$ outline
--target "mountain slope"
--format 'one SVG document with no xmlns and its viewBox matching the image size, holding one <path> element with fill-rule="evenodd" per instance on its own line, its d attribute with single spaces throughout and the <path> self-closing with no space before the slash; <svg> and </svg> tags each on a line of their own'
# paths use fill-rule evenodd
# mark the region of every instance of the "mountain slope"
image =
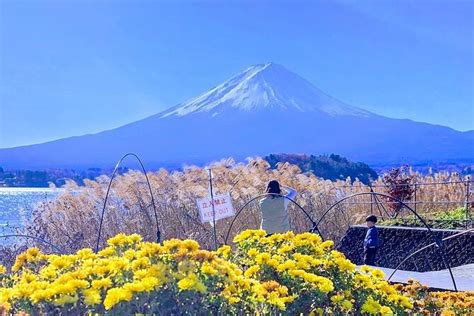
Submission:
<svg viewBox="0 0 474 316">
<path fill-rule="evenodd" d="M 325 154 L 337 153 L 352 159 L 373 163 L 379 162 L 408 163 L 424 160 L 467 159 L 474 161 L 474 131 L 459 132 L 447 127 L 415 122 L 410 120 L 390 119 L 343 103 L 323 93 L 306 80 L 277 64 L 266 64 L 251 67 L 220 85 L 189 101 L 147 118 L 115 129 L 91 135 L 67 138 L 42 144 L 0 150 L 0 166 L 12 168 L 23 168 L 111 166 L 126 152 L 136 152 L 147 164 L 174 163 L 202 163 L 228 156 L 240 159 L 253 155 L 265 155 L 272 152 L 311 153 Z"/>
<path fill-rule="evenodd" d="M 292 110 L 302 112 L 318 112 L 335 115 L 371 116 L 369 112 L 343 103 L 323 93 L 306 80 L 277 64 L 269 63 L 268 64 L 252 66 L 213 89 L 185 103 L 164 112 L 160 117 L 175 116 L 182 116 L 195 113 L 208 112 L 214 116 L 231 109 L 237 109 L 248 112 L 260 109 L 273 109 Z"/>
</svg>

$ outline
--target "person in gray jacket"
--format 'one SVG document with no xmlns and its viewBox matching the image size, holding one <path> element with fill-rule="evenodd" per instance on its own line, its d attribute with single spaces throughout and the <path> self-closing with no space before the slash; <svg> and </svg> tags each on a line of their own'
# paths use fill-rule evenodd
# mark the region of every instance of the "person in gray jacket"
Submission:
<svg viewBox="0 0 474 316">
<path fill-rule="evenodd" d="M 268 195 L 260 201 L 260 205 L 262 216 L 261 229 L 265 230 L 267 234 L 284 233 L 290 230 L 289 218 L 287 210 L 288 203 L 296 197 L 297 193 L 295 189 L 288 187 L 282 187 L 287 191 L 285 196 L 283 197 L 279 182 L 275 180 L 273 180 L 268 183 L 267 190 Z"/>
</svg>

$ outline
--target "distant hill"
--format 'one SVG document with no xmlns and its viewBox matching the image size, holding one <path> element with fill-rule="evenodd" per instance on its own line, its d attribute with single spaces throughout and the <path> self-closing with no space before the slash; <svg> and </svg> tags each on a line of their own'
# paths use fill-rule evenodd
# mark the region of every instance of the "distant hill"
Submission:
<svg viewBox="0 0 474 316">
<path fill-rule="evenodd" d="M 274 152 L 327 154 L 338 153 L 353 161 L 363 161 L 371 165 L 379 163 L 399 165 L 403 163 L 413 164 L 419 161 L 462 160 L 474 161 L 474 131 L 460 132 L 447 127 L 408 120 L 387 118 L 344 103 L 326 94 L 304 79 L 280 65 L 270 63 L 250 67 L 227 81 L 188 101 L 145 119 L 114 129 L 95 134 L 66 138 L 46 143 L 0 150 L 0 166 L 11 169 L 112 167 L 124 153 L 133 152 L 139 155 L 148 167 L 169 164 L 201 164 L 225 157 L 233 157 L 238 160 L 251 156 L 263 156 Z M 79 124 L 72 120 L 71 124 Z"/>
<path fill-rule="evenodd" d="M 89 168 L 85 170 L 58 169 L 38 170 L 5 170 L 0 166 L 0 187 L 47 187 L 51 184 L 58 186 L 64 185 L 67 180 L 74 180 L 78 185 L 83 185 L 85 179 L 94 179 L 102 175 L 110 175 L 113 170 L 105 170 L 98 168 Z M 119 168 L 117 173 L 122 174 L 129 170 L 126 168 Z"/>
<path fill-rule="evenodd" d="M 370 179 L 376 180 L 378 176 L 377 172 L 370 168 L 367 164 L 360 162 L 352 162 L 345 158 L 338 155 L 332 154 L 328 156 L 319 156 L 299 154 L 272 154 L 264 157 L 265 160 L 268 161 L 272 168 L 275 168 L 278 163 L 283 162 L 288 162 L 297 166 L 304 172 L 310 172 L 318 177 L 331 180 L 335 180 L 339 179 L 343 180 L 349 177 L 353 180 L 358 179 L 363 183 L 368 184 Z"/>
</svg>

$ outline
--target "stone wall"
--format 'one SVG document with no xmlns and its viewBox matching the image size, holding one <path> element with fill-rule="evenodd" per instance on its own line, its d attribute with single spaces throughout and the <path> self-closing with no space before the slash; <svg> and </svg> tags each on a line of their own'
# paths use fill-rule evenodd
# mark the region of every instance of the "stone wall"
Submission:
<svg viewBox="0 0 474 316">
<path fill-rule="evenodd" d="M 381 244 L 377 254 L 376 265 L 383 267 L 394 268 L 408 255 L 428 244 L 434 241 L 427 229 L 421 228 L 378 226 L 379 237 Z M 474 232 L 470 232 L 443 242 L 443 246 L 445 250 L 446 257 L 451 267 L 474 263 Z M 337 248 L 346 255 L 347 258 L 358 265 L 363 264 L 363 242 L 367 228 L 364 226 L 351 226 L 346 233 Z M 405 270 L 422 272 L 440 270 L 445 269 L 442 257 L 437 247 L 433 246 L 415 255 L 406 262 L 400 269 Z M 436 238 L 441 239 L 460 232 L 459 230 L 432 229 L 433 233 Z"/>
</svg>

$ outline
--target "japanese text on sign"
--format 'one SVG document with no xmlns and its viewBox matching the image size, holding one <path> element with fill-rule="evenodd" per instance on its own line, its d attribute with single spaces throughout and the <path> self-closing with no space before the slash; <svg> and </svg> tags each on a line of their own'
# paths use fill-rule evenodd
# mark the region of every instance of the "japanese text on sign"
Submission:
<svg viewBox="0 0 474 316">
<path fill-rule="evenodd" d="M 235 215 L 230 195 L 227 193 L 214 196 L 214 201 L 215 219 L 217 220 L 233 216 Z M 198 208 L 201 222 L 213 222 L 213 210 L 212 205 L 211 198 L 204 198 L 200 199 L 197 199 Z"/>
</svg>

